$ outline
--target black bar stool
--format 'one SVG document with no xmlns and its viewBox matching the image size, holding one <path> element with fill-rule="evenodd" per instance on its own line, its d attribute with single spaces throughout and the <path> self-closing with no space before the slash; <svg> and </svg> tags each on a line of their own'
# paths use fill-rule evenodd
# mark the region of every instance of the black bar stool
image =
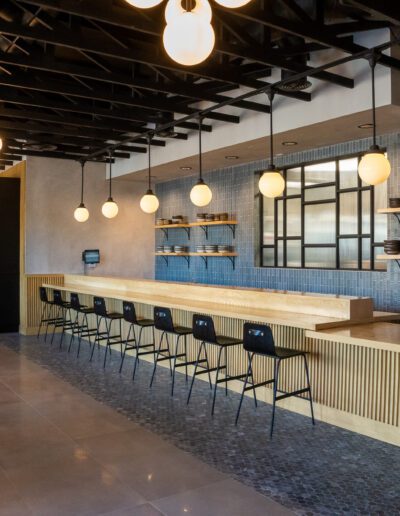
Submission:
<svg viewBox="0 0 400 516">
<path fill-rule="evenodd" d="M 210 373 L 216 370 L 216 376 L 214 388 L 213 400 L 211 413 L 213 416 L 215 406 L 217 387 L 219 383 L 225 383 L 225 392 L 227 396 L 227 383 L 232 380 L 244 378 L 247 375 L 229 376 L 228 371 L 228 348 L 242 344 L 242 339 L 224 336 L 216 334 L 214 326 L 213 319 L 209 316 L 193 314 L 193 335 L 195 339 L 201 341 L 201 343 L 195 364 L 195 368 L 187 400 L 187 403 L 189 403 L 194 382 L 197 375 L 208 373 L 209 377 L 210 387 L 212 388 Z M 219 349 L 217 366 L 210 369 L 207 354 L 206 344 L 218 345 Z M 201 362 L 206 362 L 208 366 L 199 371 L 198 367 Z M 225 364 L 221 366 L 221 361 L 223 350 L 225 355 Z M 225 378 L 219 378 L 220 370 L 225 370 Z M 205 359 L 201 359 L 203 349 L 205 354 Z"/>
<path fill-rule="evenodd" d="M 188 378 L 187 371 L 187 366 L 191 363 L 187 361 L 187 335 L 192 334 L 192 329 L 187 327 L 179 326 L 174 325 L 170 309 L 162 307 L 154 307 L 154 328 L 162 332 L 161 335 L 158 348 L 155 357 L 154 366 L 150 384 L 150 388 L 152 386 L 155 375 L 158 362 L 169 360 L 172 379 L 171 396 L 174 393 L 175 373 L 177 367 L 185 367 L 186 382 Z M 175 353 L 172 356 L 170 348 L 168 336 L 169 334 L 177 336 L 175 349 Z M 181 338 L 183 336 L 184 348 L 184 352 L 179 354 L 179 346 Z M 185 356 L 185 361 L 181 363 L 177 363 L 177 358 L 181 358 Z M 165 335 L 166 347 L 162 350 L 162 344 Z M 168 355 L 162 354 L 164 353 L 168 353 Z"/>
<path fill-rule="evenodd" d="M 306 352 L 298 350 L 280 347 L 276 348 L 271 328 L 265 325 L 250 323 L 245 323 L 243 333 L 243 344 L 248 356 L 248 368 L 236 417 L 235 425 L 237 424 L 239 417 L 245 391 L 252 389 L 255 393 L 255 388 L 273 383 L 273 403 L 270 436 L 272 439 L 274 424 L 276 402 L 293 396 L 298 397 L 302 394 L 309 393 L 308 397 L 301 397 L 301 398 L 309 401 L 310 405 L 312 424 L 315 425 L 313 406 L 308 366 L 306 356 Z M 303 357 L 307 383 L 307 387 L 290 392 L 280 390 L 278 387 L 279 381 L 279 373 L 281 361 L 299 356 Z M 274 359 L 274 378 L 257 384 L 254 382 L 252 362 L 255 355 L 260 355 Z M 281 392 L 281 396 L 276 394 Z M 252 385 L 247 386 L 248 382 Z"/>
<path fill-rule="evenodd" d="M 90 328 L 89 325 L 88 315 L 94 314 L 94 309 L 81 304 L 77 293 L 71 293 L 70 298 L 71 309 L 75 312 L 75 317 L 73 321 L 73 325 L 71 335 L 68 352 L 70 352 L 72 344 L 77 334 L 78 338 L 78 342 L 77 357 L 79 356 L 81 344 L 82 337 L 88 337 L 90 347 L 91 345 L 91 341 L 90 337 L 96 334 L 97 328 Z"/>
<path fill-rule="evenodd" d="M 114 312 L 107 312 L 105 298 L 94 296 L 94 313 L 96 314 L 97 326 L 95 337 L 90 358 L 90 362 L 92 360 L 96 343 L 98 344 L 103 340 L 107 340 L 106 345 L 103 366 L 105 368 L 108 350 L 111 355 L 111 346 L 119 344 L 121 349 L 121 357 L 122 355 L 122 346 L 123 342 L 122 337 L 122 326 L 121 322 L 123 318 L 122 314 Z M 111 335 L 112 325 L 113 321 L 119 321 L 119 334 Z M 101 323 L 104 319 L 106 331 L 101 331 Z"/>
<path fill-rule="evenodd" d="M 120 369 L 119 372 L 121 373 L 125 357 L 127 351 L 132 350 L 136 350 L 135 359 L 132 377 L 132 381 L 134 379 L 137 365 L 139 361 L 139 356 L 151 354 L 155 355 L 154 319 L 137 318 L 135 307 L 132 302 L 124 301 L 123 304 L 123 316 L 125 321 L 130 324 L 121 361 Z M 148 344 L 142 344 L 141 342 L 142 332 L 144 328 L 148 328 L 152 327 L 153 342 Z M 135 326 L 140 327 L 138 338 L 136 338 Z M 132 339 L 130 337 L 132 332 Z"/>
<path fill-rule="evenodd" d="M 57 319 L 53 325 L 53 331 L 51 341 L 52 345 L 56 328 L 62 328 L 59 347 L 62 348 L 62 344 L 65 332 L 68 329 L 72 329 L 73 326 L 71 312 L 71 304 L 63 299 L 62 296 L 61 291 L 55 288 L 53 291 L 54 300 L 54 304 L 56 309 L 56 319 Z"/>
<path fill-rule="evenodd" d="M 39 294 L 40 300 L 42 304 L 42 308 L 40 324 L 38 329 L 37 338 L 39 338 L 41 330 L 43 325 L 46 324 L 45 341 L 47 340 L 47 337 L 49 325 L 56 324 L 54 323 L 62 321 L 56 318 L 54 313 L 55 305 L 54 301 L 48 299 L 47 291 L 45 287 L 41 286 L 39 289 Z"/>
</svg>

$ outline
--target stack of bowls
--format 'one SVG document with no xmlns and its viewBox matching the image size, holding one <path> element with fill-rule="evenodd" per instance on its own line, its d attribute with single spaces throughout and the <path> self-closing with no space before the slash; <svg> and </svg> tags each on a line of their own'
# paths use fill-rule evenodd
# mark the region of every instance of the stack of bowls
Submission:
<svg viewBox="0 0 400 516">
<path fill-rule="evenodd" d="M 164 248 L 164 253 L 173 253 L 174 251 L 174 246 L 169 245 L 165 245 L 163 246 Z"/>
<path fill-rule="evenodd" d="M 222 253 L 220 254 L 226 253 L 230 253 L 232 248 L 228 245 L 218 245 L 218 253 Z"/>
<path fill-rule="evenodd" d="M 214 214 L 206 214 L 206 220 L 207 222 L 211 222 L 215 220 L 214 218 Z"/>
<path fill-rule="evenodd" d="M 385 240 L 384 243 L 384 252 L 387 254 L 391 255 L 395 255 L 400 254 L 400 240 Z"/>
<path fill-rule="evenodd" d="M 175 244 L 174 249 L 175 253 L 178 254 L 182 254 L 187 253 L 187 248 L 186 246 L 176 245 Z"/>
<path fill-rule="evenodd" d="M 205 247 L 207 246 L 203 245 L 197 245 L 196 248 L 196 252 L 199 253 L 205 253 Z"/>
<path fill-rule="evenodd" d="M 217 253 L 218 251 L 218 247 L 217 245 L 213 245 L 209 244 L 211 245 L 205 245 L 205 252 L 208 253 Z"/>
<path fill-rule="evenodd" d="M 164 246 L 162 245 L 158 245 L 156 248 L 156 252 L 159 253 L 163 253 L 164 251 Z"/>
<path fill-rule="evenodd" d="M 197 222 L 205 222 L 206 220 L 207 214 L 205 213 L 197 213 Z"/>
<path fill-rule="evenodd" d="M 184 220 L 184 217 L 181 215 L 173 215 L 172 218 L 172 223 L 175 224 L 182 224 Z"/>
<path fill-rule="evenodd" d="M 165 220 L 167 219 L 161 218 L 157 218 L 156 221 L 156 225 L 165 225 L 167 221 Z"/>
<path fill-rule="evenodd" d="M 219 220 L 224 221 L 228 220 L 228 213 L 224 212 L 225 213 L 221 213 L 217 214 L 219 215 Z"/>
<path fill-rule="evenodd" d="M 392 208 L 400 208 L 400 198 L 389 198 L 389 207 Z"/>
</svg>

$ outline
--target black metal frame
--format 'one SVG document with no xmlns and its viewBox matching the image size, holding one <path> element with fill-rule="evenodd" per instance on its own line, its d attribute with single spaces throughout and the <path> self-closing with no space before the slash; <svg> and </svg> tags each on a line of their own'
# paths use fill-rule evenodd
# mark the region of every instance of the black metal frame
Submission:
<svg viewBox="0 0 400 516">
<path fill-rule="evenodd" d="M 273 268 L 337 270 L 386 271 L 382 269 L 375 269 L 375 255 L 374 251 L 376 247 L 383 247 L 383 242 L 375 242 L 374 230 L 375 226 L 375 191 L 373 186 L 362 185 L 362 180 L 358 177 L 357 186 L 349 188 L 340 188 L 339 161 L 354 158 L 362 159 L 362 153 L 353 154 L 312 161 L 288 166 L 282 169 L 286 183 L 287 177 L 287 171 L 297 168 L 301 168 L 300 180 L 301 186 L 299 194 L 287 195 L 286 186 L 282 196 L 275 198 L 274 203 L 274 244 L 264 244 L 264 200 L 262 195 L 259 196 L 260 256 L 260 267 Z M 304 240 L 305 228 L 305 206 L 315 204 L 323 204 L 326 203 L 336 203 L 336 233 L 335 244 L 306 244 Z M 357 192 L 357 234 L 340 234 L 340 200 L 341 194 Z M 310 165 L 329 162 L 335 162 L 335 181 L 328 182 L 315 185 L 305 186 L 305 167 Z M 334 248 L 336 252 L 336 267 L 306 267 L 305 248 L 325 248 Z M 358 268 L 348 268 L 340 267 L 340 241 L 347 238 L 358 239 Z M 287 200 L 301 199 L 301 228 L 299 236 L 287 236 Z M 301 241 L 301 266 L 291 267 L 287 265 L 287 243 L 291 240 Z M 313 188 L 335 187 L 335 198 L 308 201 L 305 200 L 305 192 Z M 362 194 L 365 190 L 370 192 L 370 233 L 362 233 Z M 370 268 L 362 268 L 362 241 L 366 238 L 370 238 Z M 263 249 L 274 249 L 274 265 L 264 265 Z M 278 236 L 278 202 L 282 202 L 283 222 L 283 229 L 282 236 Z M 278 242 L 283 242 L 283 265 L 278 264 Z"/>
</svg>

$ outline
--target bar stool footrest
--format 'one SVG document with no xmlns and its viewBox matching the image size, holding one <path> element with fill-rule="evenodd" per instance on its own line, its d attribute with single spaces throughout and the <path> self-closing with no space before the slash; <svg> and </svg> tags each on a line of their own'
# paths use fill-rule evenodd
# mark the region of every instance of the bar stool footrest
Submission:
<svg viewBox="0 0 400 516">
<path fill-rule="evenodd" d="M 308 387 L 296 391 L 290 392 L 286 392 L 285 393 L 281 395 L 276 397 L 276 401 L 277 401 L 288 398 L 289 397 L 296 396 L 296 397 L 303 393 L 308 392 L 309 392 L 312 390 Z M 277 391 L 279 392 L 283 392 L 285 391 Z"/>
</svg>

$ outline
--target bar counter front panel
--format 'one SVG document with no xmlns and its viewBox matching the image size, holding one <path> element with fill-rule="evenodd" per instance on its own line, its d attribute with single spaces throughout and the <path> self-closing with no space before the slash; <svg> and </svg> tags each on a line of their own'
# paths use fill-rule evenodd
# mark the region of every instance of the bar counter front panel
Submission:
<svg viewBox="0 0 400 516">
<path fill-rule="evenodd" d="M 317 419 L 400 446 L 400 325 L 381 322 L 371 323 L 371 319 L 366 313 L 365 322 L 354 327 L 362 332 L 370 324 L 375 330 L 372 339 L 341 337 L 344 325 L 352 323 L 351 319 L 333 317 L 330 325 L 322 324 L 322 329 L 297 327 L 294 315 L 290 324 L 270 323 L 277 345 L 308 351 L 308 356 L 315 409 Z M 81 302 L 91 306 L 93 293 L 106 297 L 109 310 L 122 311 L 122 300 L 125 294 L 129 301 L 129 291 L 116 293 L 122 284 L 134 281 L 111 278 L 94 278 L 102 281 L 96 289 L 93 277 L 65 275 L 52 276 L 44 275 L 41 283 L 39 275 L 27 277 L 29 323 L 23 333 L 34 333 L 40 319 L 40 305 L 37 288 L 41 284 L 57 286 L 65 282 L 64 290 L 68 299 L 70 290 L 80 293 Z M 285 390 L 294 390 L 302 386 L 305 380 L 301 361 L 296 359 L 282 364 L 281 387 Z M 217 332 L 237 337 L 242 337 L 243 323 L 248 319 L 210 313 L 205 308 L 201 313 L 212 315 Z M 236 375 L 246 371 L 246 355 L 240 347 L 229 352 L 229 374 Z M 273 376 L 273 361 L 257 356 L 254 366 L 256 381 L 262 381 Z M 279 406 L 309 416 L 309 409 L 306 401 L 296 398 L 281 401 Z M 191 326 L 193 313 L 200 310 L 172 308 L 173 317 L 177 324 Z M 151 318 L 154 303 L 138 301 L 139 297 L 134 295 L 138 315 Z M 191 336 L 188 340 L 189 361 L 195 359 L 199 344 Z M 258 397 L 268 403 L 272 400 L 271 388 L 267 386 L 259 389 Z M 400 314 L 374 314 L 377 321 L 400 319 Z M 217 350 L 210 346 L 209 356 L 214 367 L 217 360 Z M 242 385 L 240 381 L 233 381 L 228 383 L 230 389 L 240 392 Z M 149 282 L 149 291 L 160 285 L 165 288 L 165 282 Z M 388 329 L 392 330 L 388 339 L 379 339 L 380 330 L 387 336 Z M 329 305 L 338 296 L 326 296 Z M 144 332 L 143 338 L 150 342 L 151 334 Z M 319 303 L 324 303 L 325 296 L 319 296 Z M 354 323 L 358 321 L 360 314 L 356 313 Z M 242 289 L 246 297 L 250 289 Z M 190 290 L 196 286 L 184 285 Z M 364 306 L 368 312 L 368 301 Z M 232 424 L 236 415 L 232 414 Z"/>
</svg>

